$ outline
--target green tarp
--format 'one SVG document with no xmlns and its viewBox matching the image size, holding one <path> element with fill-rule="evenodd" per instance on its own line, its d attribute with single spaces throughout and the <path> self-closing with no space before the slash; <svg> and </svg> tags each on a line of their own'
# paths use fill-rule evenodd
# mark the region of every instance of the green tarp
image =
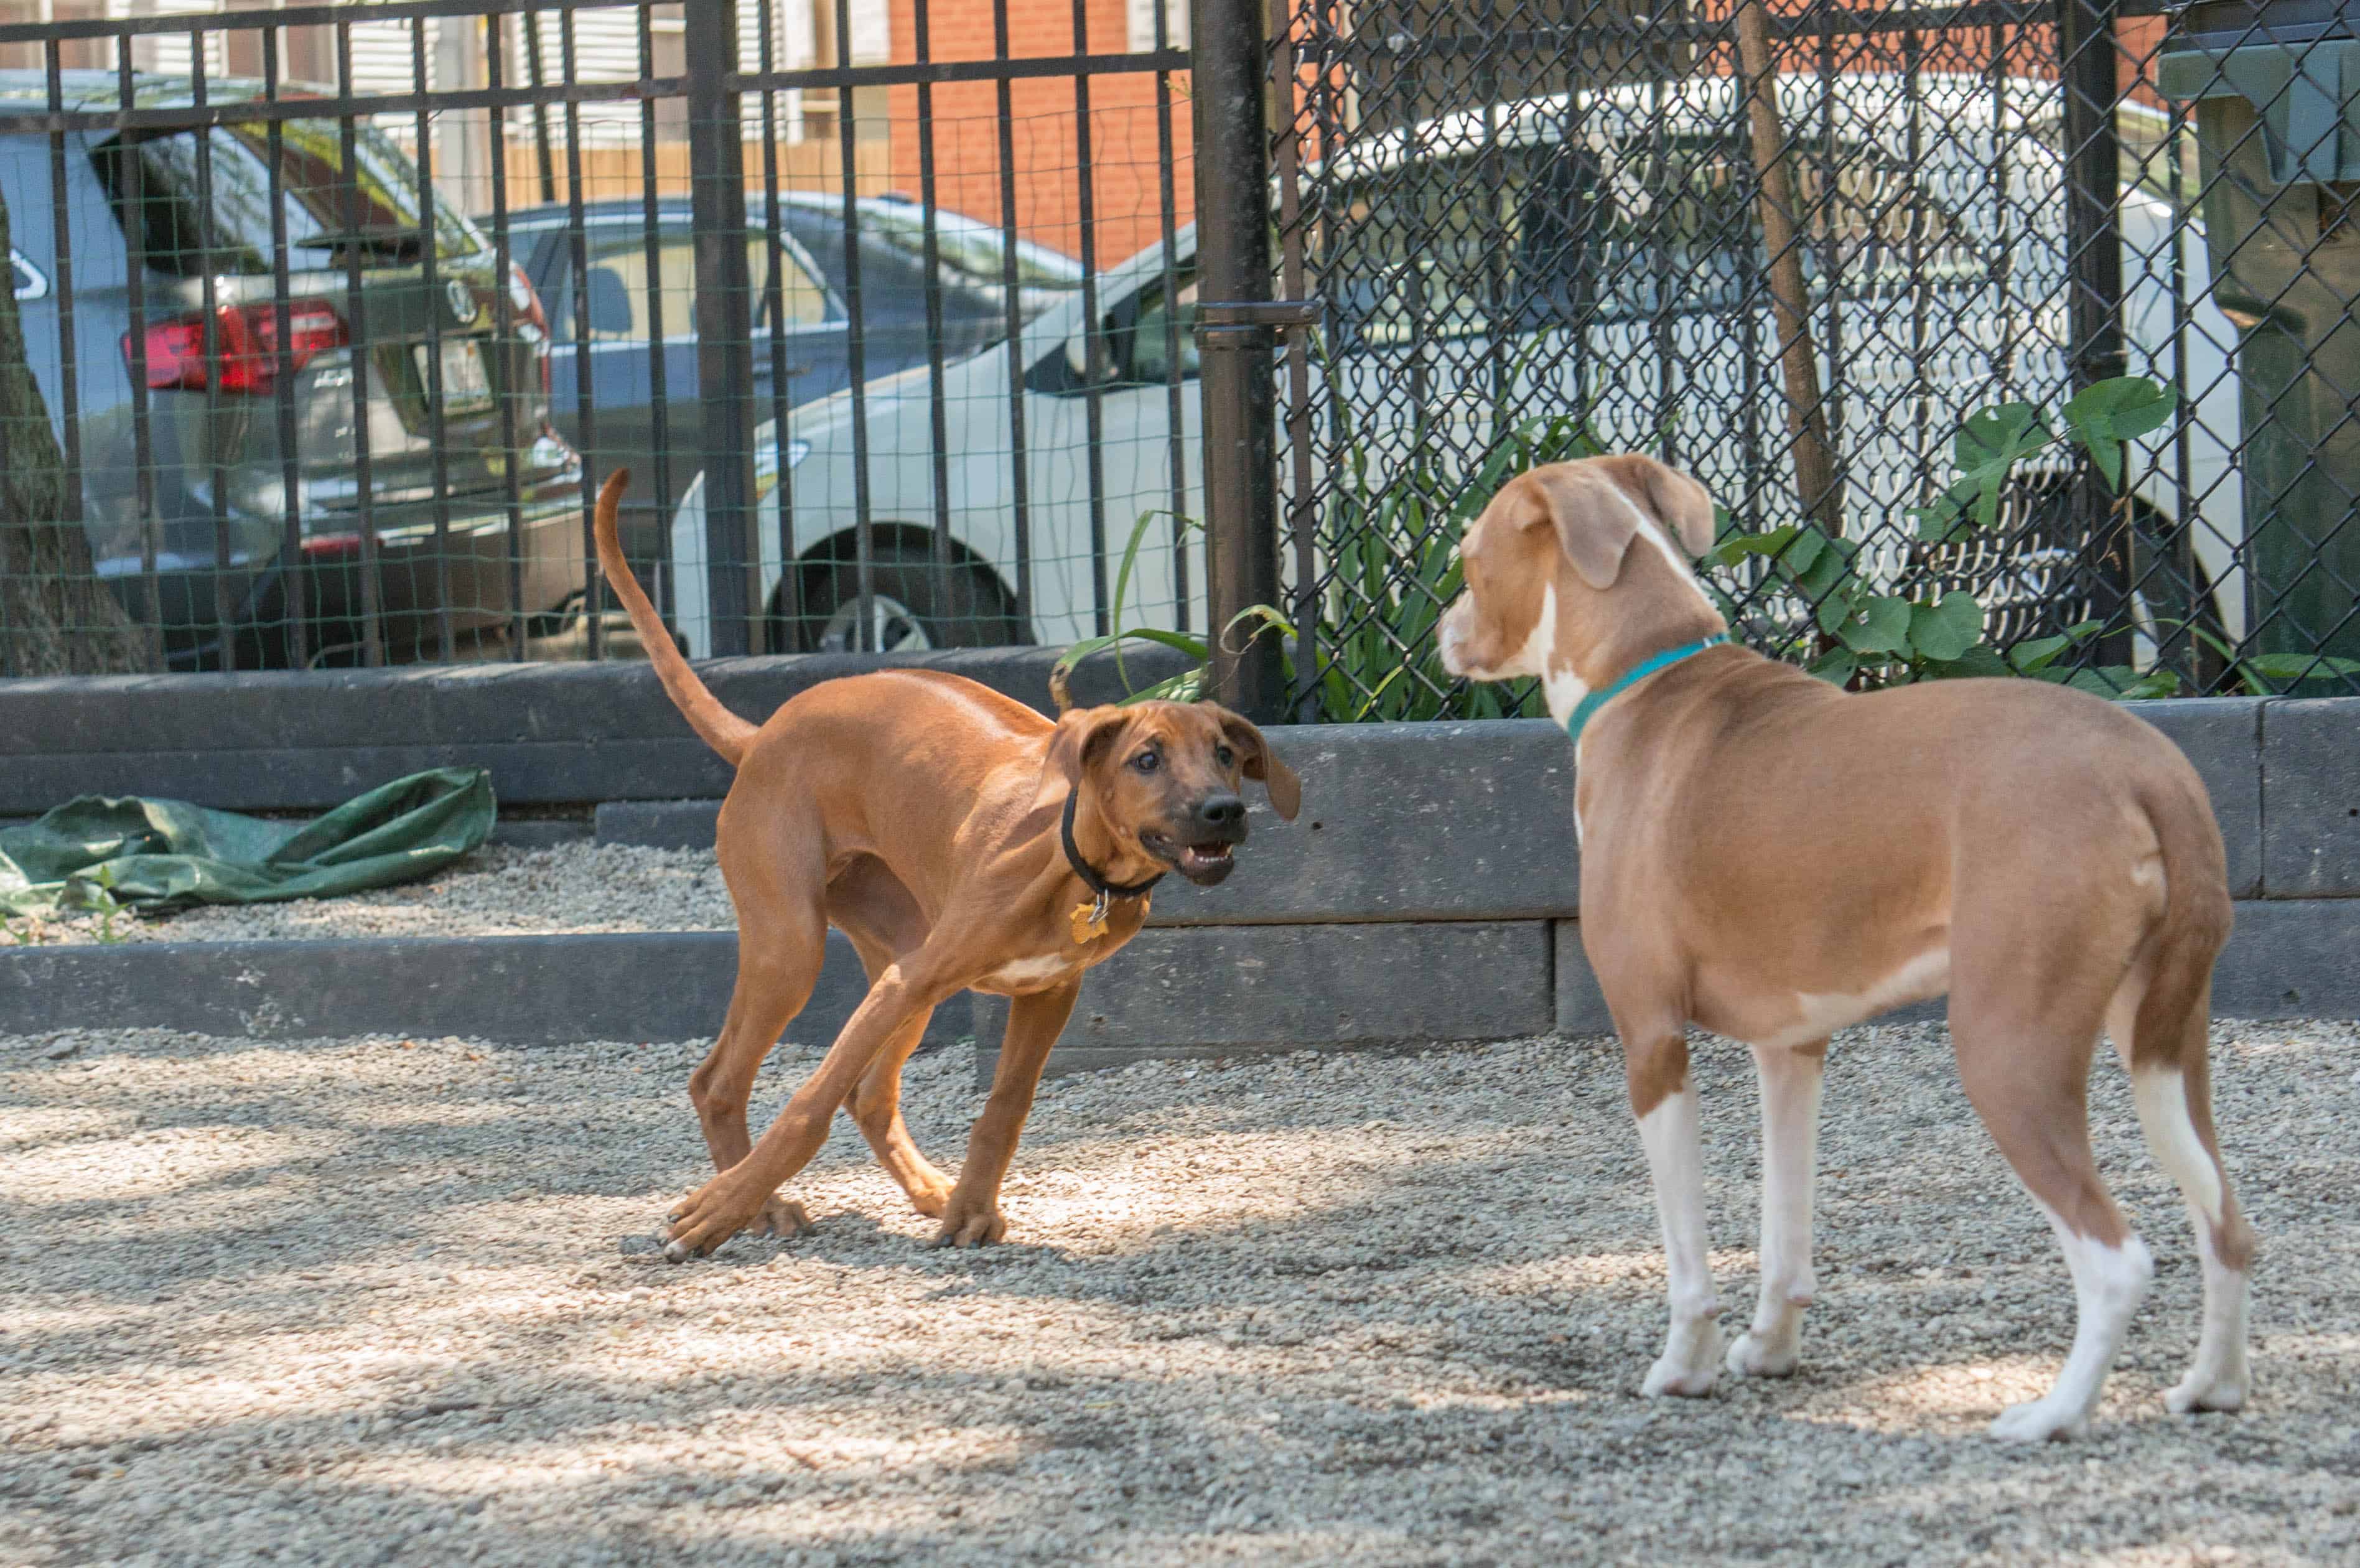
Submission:
<svg viewBox="0 0 2360 1568">
<path fill-rule="evenodd" d="M 377 788 L 307 824 L 246 817 L 171 800 L 82 796 L 54 808 L 32 823 L 0 828 L 0 913 L 43 915 L 61 907 L 104 905 L 108 894 L 119 905 L 150 912 L 200 905 L 243 905 L 342 895 L 430 875 L 483 844 L 495 822 L 496 805 L 487 770 L 453 767 L 417 773 Z"/>
</svg>

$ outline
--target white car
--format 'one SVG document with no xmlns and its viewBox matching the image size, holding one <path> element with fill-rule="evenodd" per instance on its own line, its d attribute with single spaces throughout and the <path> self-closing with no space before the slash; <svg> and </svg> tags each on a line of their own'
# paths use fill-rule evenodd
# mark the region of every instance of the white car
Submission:
<svg viewBox="0 0 2360 1568">
<path fill-rule="evenodd" d="M 1448 116 L 1355 147 L 1316 176 L 1364 253 L 1330 256 L 1311 287 L 1327 297 L 1328 331 L 1312 365 L 1321 444 L 1334 439 L 1328 402 L 1349 409 L 1373 483 L 1416 452 L 1470 466 L 1490 443 L 1495 407 L 1525 414 L 1582 408 L 1601 442 L 1666 455 L 1763 527 L 1793 503 L 1775 355 L 1733 82 L 1719 78 L 1537 99 Z M 1099 630 L 1126 541 L 1150 513 L 1198 516 L 1201 496 L 1194 230 L 1100 275 L 1094 324 L 1078 295 L 1034 318 L 1021 337 L 945 370 L 941 504 L 929 378 L 923 368 L 869 383 L 863 411 L 874 558 L 874 648 L 904 649 L 1018 641 L 1060 645 Z M 1926 155 L 1907 160 L 1910 99 L 1900 76 L 1848 75 L 1834 89 L 1835 156 L 1797 159 L 1807 183 L 1831 166 L 1834 193 L 1802 192 L 1841 268 L 1834 305 L 1815 278 L 1817 330 L 1838 329 L 1848 532 L 1869 538 L 1871 570 L 1898 576 L 1909 556 L 1907 509 L 1946 481 L 1951 434 L 1978 408 L 2016 397 L 2053 410 L 2066 396 L 2067 302 L 2056 84 L 2016 81 L 1999 111 L 1988 77 L 1928 75 L 1916 83 Z M 2170 384 L 2182 342 L 2197 414 L 2185 438 L 2195 550 L 2229 637 L 2240 634 L 2242 595 L 2229 544 L 2239 535 L 2234 328 L 2210 302 L 2202 235 L 2164 202 L 2129 189 L 2120 209 L 2130 369 Z M 782 449 L 771 426 L 760 431 L 760 580 L 777 651 L 854 645 L 858 587 L 851 564 L 858 502 L 853 398 L 847 391 L 794 411 Z M 1132 626 L 1206 625 L 1201 539 L 1159 514 L 1148 523 L 1121 615 Z M 710 653 L 702 480 L 689 489 L 672 527 L 676 624 L 694 655 Z M 1987 605 L 2051 594 L 2070 546 L 2025 536 L 1981 565 Z M 2185 510 L 2169 425 L 2149 438 L 2135 495 L 2150 542 Z M 1789 129 L 1819 124 L 1820 82 L 1798 75 L 1779 83 Z M 2008 513 L 2019 527 L 2059 500 L 2054 472 L 2028 474 Z M 1011 381 L 1022 386 L 1025 537 L 1019 551 Z M 1099 424 L 1095 508 L 1088 438 L 1094 401 Z M 787 562 L 793 559 L 800 615 L 787 619 Z M 1176 299 L 1179 387 L 1175 396 L 1171 315 Z M 792 489 L 792 550 L 779 502 Z M 1095 389 L 1087 333 L 1098 331 Z"/>
</svg>

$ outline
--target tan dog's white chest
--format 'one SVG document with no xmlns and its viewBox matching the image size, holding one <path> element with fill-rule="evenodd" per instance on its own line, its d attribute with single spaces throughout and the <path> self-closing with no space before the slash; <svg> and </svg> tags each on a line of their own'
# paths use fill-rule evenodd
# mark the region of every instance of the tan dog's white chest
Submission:
<svg viewBox="0 0 2360 1568">
<path fill-rule="evenodd" d="M 1793 992 L 1794 1012 L 1767 1037 L 1751 1039 L 1751 1043 L 1768 1048 L 1788 1048 L 1822 1040 L 1836 1030 L 1855 1025 L 1885 1011 L 1940 994 L 1949 987 L 1950 957 L 1947 944 L 1918 954 L 1886 974 L 1871 980 L 1856 991 L 1821 993 Z"/>
</svg>

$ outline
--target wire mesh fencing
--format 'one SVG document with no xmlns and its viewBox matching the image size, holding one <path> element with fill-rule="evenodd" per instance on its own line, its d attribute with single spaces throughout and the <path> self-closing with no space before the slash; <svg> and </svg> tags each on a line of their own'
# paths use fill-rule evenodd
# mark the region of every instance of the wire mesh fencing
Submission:
<svg viewBox="0 0 2360 1568">
<path fill-rule="evenodd" d="M 2338 76 L 2352 18 L 2319 20 L 2292 44 L 2267 26 L 2269 3 L 2200 5 L 2179 22 L 2080 1 L 1898 8 L 1710 1 L 1641 9 L 1616 0 L 1297 5 L 1273 31 L 1282 288 L 1317 305 L 1318 331 L 1295 336 L 1281 382 L 1297 711 L 1339 720 L 1536 711 L 1533 693 L 1454 684 L 1434 659 L 1433 624 L 1458 586 L 1450 543 L 1507 474 L 1534 462 L 1600 450 L 1645 450 L 1699 477 L 1727 511 L 1708 582 L 1749 641 L 1852 685 L 2012 670 L 2118 694 L 2359 690 L 2351 316 L 2336 148 L 2353 151 L 2352 104 L 2330 87 L 2289 115 L 2266 86 Z M 2300 235 L 2254 215 L 2298 205 Z M 2254 38 L 2270 38 L 2277 77 L 2252 62 Z M 2316 186 L 2285 181 L 2306 156 Z"/>
<path fill-rule="evenodd" d="M 899 7 L 881 0 L 410 1 L 1 25 L 0 174 L 16 280 L 13 336 L 0 322 L 0 433 L 6 444 L 0 671 L 193 670 L 635 655 L 637 638 L 599 587 L 589 518 L 600 481 L 628 467 L 622 541 L 678 641 L 695 653 L 912 649 L 1080 637 L 1112 622 L 1110 566 L 1139 519 L 1120 510 L 1145 488 L 1164 532 L 1124 586 L 1134 615 L 1174 625 L 1192 616 L 1180 451 L 1195 417 L 1178 351 L 1130 346 L 1170 303 L 1122 280 L 1168 281 L 1166 259 L 1191 204 L 1182 25 L 1163 5 Z"/>
<path fill-rule="evenodd" d="M 638 654 L 595 569 L 589 505 L 602 478 L 626 466 L 625 553 L 692 654 L 1067 643 L 1131 629 L 1204 639 L 1211 617 L 1200 339 L 1196 181 L 1259 184 L 1260 170 L 1199 169 L 1188 13 L 1181 0 L 404 0 L 400 3 L 1 24 L 0 182 L 16 287 L 0 345 L 0 671 L 225 669 Z M 1445 678 L 1432 646 L 1463 521 L 1519 466 L 1593 450 L 1645 450 L 1699 475 L 1728 513 L 1706 577 L 1745 638 L 1852 685 L 2004 670 L 2137 694 L 2360 689 L 2360 432 L 2356 432 L 2360 27 L 2343 0 L 2208 0 L 2166 17 L 2152 0 L 2005 0 L 1902 9 L 1804 0 L 1273 0 L 1250 42 L 1267 54 L 1275 321 L 1273 471 L 1218 475 L 1274 497 L 1295 714 L 1339 720 L 1526 711 L 1532 696 Z"/>
</svg>

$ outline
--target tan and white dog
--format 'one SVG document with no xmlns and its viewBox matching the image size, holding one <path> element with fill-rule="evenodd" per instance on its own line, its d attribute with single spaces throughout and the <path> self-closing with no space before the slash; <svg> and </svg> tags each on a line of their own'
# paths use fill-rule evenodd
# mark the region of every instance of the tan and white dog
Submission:
<svg viewBox="0 0 2360 1568">
<path fill-rule="evenodd" d="M 1947 991 L 1954 1051 L 1971 1102 L 2058 1234 L 2076 1291 L 2079 1326 L 2050 1392 L 2000 1414 L 1994 1434 L 2020 1441 L 2073 1436 L 2084 1431 L 2153 1266 L 2103 1185 L 2088 1139 L 2085 1082 L 2102 1026 L 2127 1065 L 2147 1144 L 2186 1198 L 2203 1265 L 2203 1324 L 2192 1367 L 2164 1398 L 2171 1411 L 2236 1410 L 2247 1398 L 2246 1303 L 2253 1242 L 2217 1152 L 2210 1109 L 2207 1033 L 2211 969 L 2231 925 L 2223 843 L 2201 781 L 2179 750 L 2149 726 L 2099 697 L 2027 680 L 1960 680 L 1852 695 L 1718 638 L 1726 626 L 1686 565 L 1712 543 L 1713 505 L 1697 482 L 1642 455 L 1552 465 L 1518 477 L 1492 499 L 1461 541 L 1466 588 L 1441 624 L 1444 666 L 1476 680 L 1539 676 L 1554 718 L 1575 732 L 1582 938 L 1624 1047 L 1629 1091 L 1653 1177 L 1667 1253 L 1670 1332 L 1644 1386 L 1648 1394 L 1705 1395 L 1725 1360 L 1707 1249 L 1697 1095 L 1688 1075 L 1690 1024 L 1751 1045 L 1761 1085 L 1765 1147 L 1759 1299 L 1751 1327 L 1725 1354 L 1732 1373 L 1783 1376 L 1797 1366 L 1802 1313 L 1812 1298 L 1811 1209 L 1824 1051 L 1831 1031 Z"/>
</svg>

